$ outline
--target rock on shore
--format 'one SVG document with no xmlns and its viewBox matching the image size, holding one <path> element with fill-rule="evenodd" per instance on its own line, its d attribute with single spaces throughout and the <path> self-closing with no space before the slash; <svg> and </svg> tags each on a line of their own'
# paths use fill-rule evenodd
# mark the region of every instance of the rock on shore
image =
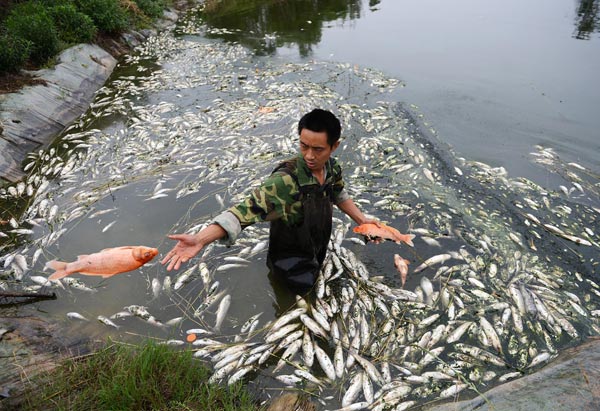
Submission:
<svg viewBox="0 0 600 411">
<path fill-rule="evenodd" d="M 535 373 L 496 387 L 471 400 L 435 405 L 423 408 L 427 411 L 544 411 L 550 410 L 587 411 L 600 410 L 600 351 L 600 338 L 592 338 L 581 345 L 564 351 L 552 363 Z"/>
</svg>

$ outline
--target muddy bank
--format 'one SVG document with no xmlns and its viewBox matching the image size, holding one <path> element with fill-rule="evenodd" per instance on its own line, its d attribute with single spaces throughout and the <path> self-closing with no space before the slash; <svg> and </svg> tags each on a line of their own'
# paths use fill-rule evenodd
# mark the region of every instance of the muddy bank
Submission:
<svg viewBox="0 0 600 411">
<path fill-rule="evenodd" d="M 26 387 L 30 379 L 40 372 L 54 368 L 65 358 L 86 354 L 90 351 L 88 340 L 83 336 L 66 338 L 67 333 L 62 329 L 62 325 L 50 321 L 40 316 L 35 307 L 27 306 L 0 307 L 0 409 L 10 409 L 17 406 L 19 401 L 19 396 Z"/>
</svg>

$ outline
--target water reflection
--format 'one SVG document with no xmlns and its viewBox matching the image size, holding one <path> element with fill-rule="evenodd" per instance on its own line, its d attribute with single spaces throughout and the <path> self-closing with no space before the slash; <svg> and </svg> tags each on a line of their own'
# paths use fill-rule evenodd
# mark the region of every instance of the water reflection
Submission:
<svg viewBox="0 0 600 411">
<path fill-rule="evenodd" d="M 361 17 L 361 0 L 227 0 L 217 2 L 208 2 L 204 11 L 204 20 L 210 26 L 216 28 L 225 28 L 232 30 L 225 33 L 219 32 L 207 35 L 236 41 L 253 49 L 257 55 L 267 55 L 275 53 L 277 47 L 297 45 L 300 56 L 305 57 L 311 54 L 313 45 L 318 44 L 321 39 L 323 26 L 328 22 L 338 20 L 353 20 Z M 369 2 L 370 7 L 374 7 L 379 1 Z"/>
<path fill-rule="evenodd" d="M 599 8 L 597 0 L 580 0 L 579 6 L 577 10 L 576 25 L 576 30 L 574 34 L 574 38 L 580 39 L 589 40 L 592 33 L 600 28 L 600 18 L 598 14 Z"/>
<path fill-rule="evenodd" d="M 369 0 L 369 6 L 371 11 L 374 11 L 378 9 L 376 6 L 382 1 L 378 0 Z"/>
</svg>

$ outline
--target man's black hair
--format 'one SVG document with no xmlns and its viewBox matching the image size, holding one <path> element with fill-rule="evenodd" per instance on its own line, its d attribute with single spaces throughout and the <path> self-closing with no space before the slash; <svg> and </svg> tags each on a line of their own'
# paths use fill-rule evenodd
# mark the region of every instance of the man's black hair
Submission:
<svg viewBox="0 0 600 411">
<path fill-rule="evenodd" d="M 327 141 L 330 146 L 332 146 L 339 140 L 341 133 L 341 124 L 337 117 L 329 111 L 321 109 L 315 109 L 304 115 L 300 120 L 298 124 L 298 135 L 305 128 L 314 132 L 326 132 L 327 136 Z"/>
</svg>

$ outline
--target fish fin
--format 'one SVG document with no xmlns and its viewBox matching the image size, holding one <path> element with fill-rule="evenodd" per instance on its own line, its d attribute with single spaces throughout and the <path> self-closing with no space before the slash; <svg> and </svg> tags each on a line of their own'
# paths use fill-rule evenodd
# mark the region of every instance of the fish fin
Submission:
<svg viewBox="0 0 600 411">
<path fill-rule="evenodd" d="M 415 235 L 413 234 L 408 234 L 404 236 L 406 237 L 405 238 L 404 242 L 408 245 L 412 247 L 414 247 L 413 241 L 411 240 L 415 238 Z"/>
<path fill-rule="evenodd" d="M 53 260 L 46 263 L 46 267 L 56 270 L 53 274 L 48 277 L 48 280 L 58 280 L 70 274 L 66 272 L 67 263 L 55 260 Z"/>
</svg>

